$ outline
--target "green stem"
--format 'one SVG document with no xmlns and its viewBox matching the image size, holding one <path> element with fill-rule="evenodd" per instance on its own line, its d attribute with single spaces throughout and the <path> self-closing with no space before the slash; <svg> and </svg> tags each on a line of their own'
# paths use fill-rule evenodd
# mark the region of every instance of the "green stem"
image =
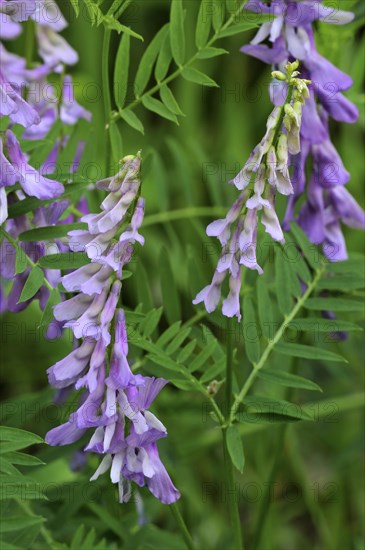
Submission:
<svg viewBox="0 0 365 550">
<path fill-rule="evenodd" d="M 226 361 L 226 385 L 225 398 L 226 412 L 230 411 L 232 403 L 233 394 L 232 393 L 233 365 L 233 348 L 232 325 L 232 320 L 228 318 L 226 324 L 227 328 L 226 347 L 226 354 L 227 352 Z"/>
<path fill-rule="evenodd" d="M 106 28 L 105 27 L 102 51 L 102 81 L 104 104 L 105 129 L 106 133 L 106 141 L 105 164 L 105 175 L 108 175 L 110 167 L 110 150 L 111 148 L 109 130 L 109 123 L 112 109 L 109 76 L 109 55 L 111 36 L 111 30 Z"/>
<path fill-rule="evenodd" d="M 288 316 L 286 316 L 283 322 L 277 331 L 272 340 L 269 341 L 258 363 L 254 365 L 253 369 L 241 390 L 237 396 L 232 406 L 229 419 L 229 425 L 233 422 L 239 406 L 247 394 L 256 378 L 259 372 L 264 366 L 274 347 L 282 338 L 287 326 L 289 322 L 293 320 L 311 294 L 315 288 L 324 271 L 325 267 L 323 266 L 317 270 L 316 274 L 312 281 L 308 286 L 304 294 L 300 297 L 292 310 Z"/>
<path fill-rule="evenodd" d="M 25 42 L 26 61 L 26 65 L 28 69 L 32 67 L 34 51 L 35 41 L 35 23 L 30 19 L 25 23 L 26 27 Z"/>
<path fill-rule="evenodd" d="M 151 225 L 173 221 L 181 220 L 196 217 L 212 217 L 226 214 L 226 208 L 218 207 L 192 207 L 190 208 L 180 209 L 174 210 L 167 212 L 163 212 L 156 214 L 149 215 L 144 218 L 143 227 Z"/>
<path fill-rule="evenodd" d="M 1 226 L 0 230 L 6 240 L 7 240 L 13 245 L 16 250 L 22 254 L 24 254 L 26 260 L 29 266 L 33 268 L 36 267 L 36 263 L 26 254 L 23 248 L 21 248 L 17 241 L 3 228 Z M 44 285 L 51 291 L 55 290 L 54 289 L 46 278 L 47 277 L 43 277 Z"/>
<path fill-rule="evenodd" d="M 233 466 L 228 449 L 227 438 L 227 426 L 222 429 L 223 438 L 224 466 L 230 519 L 233 532 L 234 543 L 233 550 L 238 550 L 243 549 L 243 545 L 237 493 L 235 487 L 234 473 Z M 226 361 L 225 403 L 226 411 L 230 410 L 232 402 L 233 356 L 232 320 L 228 318 L 227 323 Z"/>
<path fill-rule="evenodd" d="M 113 119 L 117 120 L 121 118 L 121 112 L 125 110 L 132 110 L 142 102 L 144 98 L 154 95 L 157 92 L 165 85 L 176 79 L 183 71 L 197 60 L 200 53 L 212 46 L 213 43 L 219 38 L 219 34 L 231 26 L 231 25 L 242 10 L 244 5 L 246 4 L 246 0 L 241 3 L 238 9 L 231 15 L 223 26 L 215 32 L 215 33 L 203 48 L 199 50 L 183 65 L 177 69 L 171 74 L 142 95 L 136 97 L 135 101 L 130 104 L 125 108 L 113 114 Z"/>
<path fill-rule="evenodd" d="M 170 509 L 179 528 L 182 536 L 188 549 L 191 550 L 196 550 L 196 548 L 194 544 L 191 536 L 182 516 L 176 503 L 170 505 Z"/>
</svg>

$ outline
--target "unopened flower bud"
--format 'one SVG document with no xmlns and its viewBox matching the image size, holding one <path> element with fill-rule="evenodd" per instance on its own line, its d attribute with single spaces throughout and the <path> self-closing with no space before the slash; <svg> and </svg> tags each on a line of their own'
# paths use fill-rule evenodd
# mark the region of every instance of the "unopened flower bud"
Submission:
<svg viewBox="0 0 365 550">
<path fill-rule="evenodd" d="M 286 75 L 283 72 L 279 71 L 273 71 L 271 74 L 273 78 L 274 78 L 281 81 L 286 81 L 287 79 Z"/>
<path fill-rule="evenodd" d="M 281 166 L 287 164 L 288 158 L 288 149 L 287 136 L 284 134 L 282 134 L 279 139 L 278 142 L 277 149 L 276 154 L 277 152 L 277 158 Z"/>
<path fill-rule="evenodd" d="M 298 69 L 299 65 L 299 60 L 297 60 L 293 62 L 292 63 L 288 62 L 285 68 L 286 68 L 287 72 L 291 74 L 292 75 L 294 71 L 295 71 Z"/>
<path fill-rule="evenodd" d="M 283 122 L 285 127 L 288 132 L 290 131 L 292 125 L 291 120 L 288 116 L 285 116 Z"/>
<path fill-rule="evenodd" d="M 223 383 L 216 380 L 213 380 L 207 387 L 208 394 L 212 396 L 216 395 L 219 390 L 219 389 L 221 385 Z"/>
<path fill-rule="evenodd" d="M 297 113 L 296 112 L 290 104 L 286 104 L 284 108 L 286 114 L 290 121 L 296 123 L 294 124 L 298 127 L 300 123 L 300 120 Z"/>
</svg>

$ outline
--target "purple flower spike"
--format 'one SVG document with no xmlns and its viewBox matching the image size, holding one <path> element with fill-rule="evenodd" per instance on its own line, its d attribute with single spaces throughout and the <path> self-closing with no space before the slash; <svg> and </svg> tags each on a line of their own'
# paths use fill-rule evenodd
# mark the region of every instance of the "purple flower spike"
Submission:
<svg viewBox="0 0 365 550">
<path fill-rule="evenodd" d="M 336 209 L 331 201 L 332 191 L 348 183 L 350 176 L 331 142 L 327 120 L 329 116 L 340 122 L 353 123 L 358 119 L 359 113 L 358 108 L 341 93 L 352 87 L 352 79 L 346 74 L 317 52 L 312 24 L 317 20 L 332 24 L 341 25 L 353 21 L 354 13 L 338 10 L 322 5 L 320 0 L 307 0 L 300 2 L 289 0 L 274 0 L 269 6 L 258 0 L 250 0 L 244 8 L 259 13 L 271 13 L 274 17 L 273 21 L 262 25 L 250 45 L 245 46 L 240 50 L 271 65 L 279 65 L 292 58 L 300 60 L 304 76 L 312 81 L 310 88 L 310 96 L 303 108 L 300 135 L 297 128 L 292 127 L 288 129 L 288 147 L 291 155 L 298 153 L 299 145 L 302 150 L 299 161 L 293 160 L 298 171 L 293 179 L 294 183 L 294 197 L 289 198 L 284 223 L 285 229 L 289 229 L 289 222 L 296 218 L 295 204 L 306 189 L 306 162 L 312 156 L 314 173 L 307 187 L 307 198 L 300 211 L 298 221 L 313 243 L 322 244 L 325 252 L 331 259 L 336 260 L 346 258 L 346 249 L 340 226 L 341 221 L 346 224 L 344 218 L 334 213 Z M 275 105 L 283 105 L 287 91 L 286 82 L 274 81 L 270 87 L 271 99 Z M 262 220 L 269 232 L 274 230 L 272 223 L 276 225 L 276 220 L 271 220 L 271 225 L 267 225 L 271 213 L 268 209 L 263 215 Z M 290 194 L 285 172 L 278 191 L 286 194 Z M 353 207 L 353 199 L 349 193 L 343 198 L 351 210 Z M 328 251 L 335 242 L 338 252 L 331 255 Z M 273 185 L 275 178 L 272 170 L 268 181 Z M 285 165 L 293 161 L 291 157 Z"/>
</svg>

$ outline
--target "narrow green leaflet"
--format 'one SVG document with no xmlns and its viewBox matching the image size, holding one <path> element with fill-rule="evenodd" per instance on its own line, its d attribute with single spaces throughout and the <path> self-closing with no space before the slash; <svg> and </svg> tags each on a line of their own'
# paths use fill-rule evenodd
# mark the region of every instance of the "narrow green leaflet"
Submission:
<svg viewBox="0 0 365 550">
<path fill-rule="evenodd" d="M 204 373 L 201 377 L 200 380 L 201 383 L 206 383 L 214 379 L 220 374 L 224 371 L 226 365 L 226 361 L 225 357 L 222 357 L 221 359 L 209 367 Z"/>
<path fill-rule="evenodd" d="M 21 293 L 18 303 L 21 303 L 28 300 L 33 297 L 42 286 L 44 282 L 44 274 L 42 270 L 38 266 L 34 266 L 31 270 Z"/>
<path fill-rule="evenodd" d="M 365 258 L 352 258 L 346 261 L 334 262 L 329 262 L 326 266 L 326 271 L 331 273 L 352 274 L 360 274 L 364 275 L 365 265 Z"/>
<path fill-rule="evenodd" d="M 128 85 L 128 81 L 130 57 L 130 35 L 125 33 L 122 38 L 119 46 L 115 62 L 114 83 L 114 96 L 116 104 L 121 110 L 125 103 Z"/>
<path fill-rule="evenodd" d="M 72 6 L 76 14 L 77 17 L 79 14 L 79 0 L 70 0 Z"/>
<path fill-rule="evenodd" d="M 365 306 L 364 302 L 361 300 L 356 300 L 341 298 L 330 297 L 328 298 L 323 298 L 309 298 L 304 304 L 305 309 L 314 310 L 331 311 L 338 312 L 340 311 L 345 312 L 364 312 Z"/>
<path fill-rule="evenodd" d="M 187 67 L 183 69 L 181 74 L 183 78 L 189 81 L 194 83 L 199 84 L 210 87 L 218 87 L 218 84 L 211 78 L 200 71 L 193 68 Z"/>
<path fill-rule="evenodd" d="M 160 101 L 152 97 L 148 96 L 144 96 L 142 99 L 142 102 L 145 108 L 157 114 L 162 117 L 174 122 L 179 126 L 178 120 L 174 114 Z"/>
<path fill-rule="evenodd" d="M 21 429 L 10 427 L 4 426 L 0 426 L 0 441 L 6 441 L 19 443 L 26 447 L 33 444 L 39 443 L 43 443 L 43 439 L 39 436 L 30 432 Z"/>
<path fill-rule="evenodd" d="M 341 275 L 337 275 L 332 277 L 322 278 L 318 283 L 317 289 L 334 290 L 338 290 L 347 291 L 352 290 L 363 289 L 365 285 L 365 279 L 361 276 Z"/>
<path fill-rule="evenodd" d="M 287 277 L 287 281 L 288 289 L 291 295 L 295 298 L 300 297 L 302 293 L 302 289 L 293 262 L 289 261 L 289 260 L 285 254 L 284 260 L 285 262 L 285 270 Z"/>
<path fill-rule="evenodd" d="M 258 326 L 253 305 L 252 300 L 248 295 L 244 299 L 243 310 L 243 314 L 244 318 L 243 323 L 243 327 L 246 353 L 249 360 L 252 364 L 256 364 L 260 358 L 260 347 Z"/>
<path fill-rule="evenodd" d="M 304 389 L 322 392 L 322 389 L 314 382 L 306 378 L 283 371 L 280 371 L 272 369 L 268 370 L 262 368 L 258 373 L 258 377 L 262 379 L 271 383 L 275 383 L 285 387 Z"/>
<path fill-rule="evenodd" d="M 145 318 L 140 324 L 139 328 L 142 332 L 144 337 L 149 337 L 154 331 L 157 327 L 162 315 L 163 307 L 153 310 L 147 314 Z"/>
<path fill-rule="evenodd" d="M 309 318 L 297 318 L 289 323 L 288 326 L 293 329 L 299 331 L 314 332 L 312 333 L 322 332 L 353 331 L 360 331 L 363 329 L 361 327 L 351 322 L 335 319 L 331 319 L 317 318 L 311 317 Z"/>
<path fill-rule="evenodd" d="M 212 0 L 202 0 L 200 6 L 198 15 L 196 28 L 195 35 L 195 40 L 197 48 L 201 49 L 205 46 L 208 41 L 211 28 L 212 10 Z"/>
<path fill-rule="evenodd" d="M 291 265 L 293 269 L 296 273 L 298 278 L 299 278 L 308 285 L 312 281 L 312 276 L 307 264 L 300 252 L 301 251 L 297 250 L 298 254 L 295 258 L 295 260 Z"/>
<path fill-rule="evenodd" d="M 144 128 L 142 122 L 134 112 L 128 109 L 124 109 L 126 110 L 120 110 L 119 113 L 122 119 L 131 127 L 141 133 L 144 134 Z"/>
<path fill-rule="evenodd" d="M 169 31 L 169 24 L 166 24 L 160 29 L 147 48 L 141 59 L 137 72 L 134 84 L 134 91 L 137 98 L 142 95 L 147 85 L 152 73 L 153 67 L 165 39 Z"/>
<path fill-rule="evenodd" d="M 172 60 L 172 56 L 170 40 L 170 35 L 168 34 L 165 38 L 164 42 L 160 50 L 157 60 L 155 68 L 155 77 L 157 82 L 161 82 L 165 78 L 167 74 Z"/>
<path fill-rule="evenodd" d="M 316 347 L 308 346 L 310 345 L 299 344 L 285 343 L 281 342 L 275 346 L 274 351 L 284 355 L 308 359 L 312 359 L 317 361 L 321 360 L 328 361 L 343 362 L 347 363 L 348 361 L 342 356 L 330 351 Z"/>
<path fill-rule="evenodd" d="M 143 37 L 134 31 L 130 28 L 122 24 L 111 16 L 104 16 L 103 19 L 103 24 L 104 24 L 106 28 L 117 31 L 119 33 L 117 34 L 124 33 L 129 34 L 130 36 L 138 39 L 142 41 L 143 41 Z"/>
<path fill-rule="evenodd" d="M 174 277 L 167 249 L 163 247 L 161 250 L 159 259 L 161 288 L 165 315 L 168 322 L 171 324 L 182 318 L 179 294 L 174 283 Z"/>
<path fill-rule="evenodd" d="M 20 248 L 15 249 L 15 255 L 16 253 L 15 262 L 15 274 L 19 274 L 23 273 L 26 269 L 28 264 L 27 260 L 27 256 L 25 252 L 22 248 L 18 247 Z"/>
<path fill-rule="evenodd" d="M 185 116 L 183 112 L 181 110 L 170 88 L 166 85 L 165 85 L 161 87 L 160 92 L 160 96 L 162 101 L 169 110 L 173 113 L 177 115 Z"/>
<path fill-rule="evenodd" d="M 73 270 L 88 264 L 90 263 L 90 261 L 86 254 L 82 252 L 73 252 L 68 252 L 56 254 L 52 254 L 41 257 L 38 262 L 38 265 L 43 268 L 50 269 L 68 269 Z"/>
<path fill-rule="evenodd" d="M 221 28 L 224 21 L 225 13 L 225 4 L 224 0 L 213 0 L 213 14 L 212 19 L 213 27 L 216 32 Z"/>
<path fill-rule="evenodd" d="M 154 308 L 153 301 L 150 288 L 150 285 L 147 273 L 142 263 L 139 263 L 138 268 L 136 271 L 135 276 L 137 291 L 137 295 L 139 303 L 143 304 L 143 311 L 147 312 Z"/>
<path fill-rule="evenodd" d="M 177 358 L 177 361 L 181 363 L 185 363 L 189 358 L 192 354 L 196 346 L 196 341 L 195 339 L 188 343 L 184 348 L 182 348 Z"/>
<path fill-rule="evenodd" d="M 50 226 L 42 227 L 26 231 L 20 234 L 18 238 L 20 241 L 27 242 L 33 242 L 50 240 L 56 238 L 61 238 L 67 236 L 68 232 L 73 230 L 80 229 L 87 229 L 87 224 L 80 222 L 69 224 L 63 224 L 56 226 Z"/>
<path fill-rule="evenodd" d="M 30 455 L 25 453 L 14 451 L 16 452 L 11 452 L 6 455 L 6 459 L 13 464 L 24 466 L 37 466 L 46 464 L 42 461 L 42 460 L 35 456 Z"/>
<path fill-rule="evenodd" d="M 181 346 L 183 342 L 187 339 L 191 331 L 191 327 L 186 327 L 180 331 L 168 345 L 165 350 L 166 355 L 171 355 L 177 351 Z"/>
<path fill-rule="evenodd" d="M 53 311 L 54 306 L 61 301 L 61 297 L 60 293 L 57 289 L 53 289 L 50 294 L 39 325 L 39 330 L 45 329 L 51 323 L 54 318 Z"/>
<path fill-rule="evenodd" d="M 315 270 L 316 270 L 322 265 L 324 261 L 323 257 L 318 250 L 318 247 L 309 242 L 305 234 L 301 228 L 293 222 L 290 227 L 291 227 L 291 231 L 296 241 L 300 247 L 303 252 L 306 259 L 309 265 Z"/>
<path fill-rule="evenodd" d="M 198 370 L 206 367 L 206 363 L 211 356 L 215 349 L 217 345 L 217 340 L 212 340 L 209 344 L 205 346 L 202 350 L 191 362 L 188 366 L 188 370 L 192 373 Z"/>
<path fill-rule="evenodd" d="M 272 304 L 270 296 L 267 287 L 267 282 L 261 276 L 257 281 L 257 289 L 258 311 L 261 326 L 264 336 L 268 339 L 272 338 L 274 333 L 273 328 L 274 320 L 272 308 Z"/>
<path fill-rule="evenodd" d="M 247 21 L 245 22 L 237 23 L 237 24 L 230 26 L 226 29 L 222 29 L 218 34 L 218 38 L 224 38 L 245 32 L 254 28 L 258 28 L 259 24 Z"/>
<path fill-rule="evenodd" d="M 181 325 L 181 321 L 178 321 L 174 323 L 157 339 L 156 345 L 162 348 L 176 336 L 180 330 Z"/>
<path fill-rule="evenodd" d="M 245 460 L 240 432 L 237 426 L 233 424 L 234 425 L 229 426 L 227 430 L 226 437 L 227 449 L 231 458 L 232 462 L 239 472 L 240 470 L 241 474 L 243 471 Z"/>
<path fill-rule="evenodd" d="M 238 419 L 247 422 L 251 422 L 255 423 L 260 421 L 269 422 L 276 422 L 274 421 L 285 422 L 303 420 L 313 421 L 313 418 L 299 405 L 283 400 L 277 400 L 265 396 L 256 395 L 246 396 L 243 402 L 248 414 L 237 414 Z"/>
<path fill-rule="evenodd" d="M 222 55 L 229 54 L 229 51 L 226 50 L 222 48 L 210 47 L 209 48 L 205 48 L 200 51 L 197 55 L 198 60 L 199 59 L 207 59 L 215 57 Z"/>
<path fill-rule="evenodd" d="M 182 0 L 171 0 L 170 25 L 171 23 L 170 39 L 171 49 L 173 57 L 177 65 L 180 66 L 184 63 L 185 57 L 185 42 L 184 19 L 184 14 L 183 9 Z"/>
</svg>

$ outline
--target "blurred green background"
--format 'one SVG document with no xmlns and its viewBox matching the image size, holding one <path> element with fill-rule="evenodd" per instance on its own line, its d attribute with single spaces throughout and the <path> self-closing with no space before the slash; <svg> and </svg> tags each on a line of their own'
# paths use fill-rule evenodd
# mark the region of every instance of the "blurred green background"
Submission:
<svg viewBox="0 0 365 550">
<path fill-rule="evenodd" d="M 272 501 L 259 548 L 265 549 L 302 550 L 309 548 L 362 549 L 363 505 L 363 478 L 362 457 L 363 415 L 351 407 L 352 395 L 363 388 L 363 333 L 351 333 L 347 342 L 323 342 L 323 347 L 339 351 L 349 360 L 349 364 L 297 362 L 297 373 L 313 378 L 324 390 L 322 405 L 313 405 L 313 411 L 321 417 L 315 422 L 293 424 L 283 435 L 281 426 L 276 424 L 248 425 L 244 438 L 246 465 L 243 475 L 237 475 L 244 536 L 253 535 L 257 527 L 259 506 L 270 472 L 279 436 L 284 438 L 276 479 L 272 481 Z M 219 83 L 220 88 L 201 88 L 178 77 L 171 86 L 185 115 L 177 126 L 139 107 L 137 112 L 146 127 L 144 137 L 122 122 L 123 154 L 133 154 L 141 148 L 145 162 L 143 168 L 143 194 L 146 198 L 146 215 L 199 206 L 229 206 L 237 193 L 227 183 L 239 170 L 262 135 L 271 108 L 267 90 L 270 77 L 269 67 L 240 53 L 239 48 L 253 37 L 253 31 L 221 40 L 219 45 L 229 51 L 229 55 L 199 62 L 202 69 Z M 34 474 L 36 479 L 47 486 L 48 503 L 36 503 L 39 510 L 49 518 L 47 526 L 59 541 L 68 542 L 80 523 L 123 548 L 184 548 L 169 510 L 143 490 L 144 512 L 150 523 L 140 527 L 134 503 L 119 505 L 113 488 L 105 478 L 90 486 L 86 481 L 98 462 L 94 456 L 80 472 L 72 472 L 68 465 L 80 445 L 70 447 L 34 449 L 47 464 Z M 222 452 L 219 431 L 204 413 L 205 407 L 200 396 L 168 386 L 155 403 L 155 412 L 168 428 L 169 437 L 159 445 L 161 455 L 175 483 L 182 493 L 181 510 L 200 548 L 224 549 L 229 539 L 226 497 L 222 480 Z M 53 392 L 47 386 L 46 369 L 73 347 L 68 333 L 60 340 L 47 340 L 35 330 L 41 314 L 35 302 L 23 314 L 3 316 L 1 346 L 1 390 L 3 423 L 43 435 L 59 421 L 59 412 L 52 401 Z M 170 283 L 177 287 L 182 318 L 185 322 L 197 312 L 190 302 L 195 294 L 210 278 L 219 253 L 203 254 L 211 241 L 205 235 L 205 226 L 212 219 L 191 217 L 184 220 L 148 225 L 143 230 L 147 245 L 137 254 L 133 266 L 136 276 L 126 281 L 123 294 L 126 305 L 134 309 L 143 300 L 146 310 L 162 304 L 161 259 L 167 249 L 173 273 Z M 355 80 L 355 85 L 347 95 L 361 108 L 360 120 L 356 125 L 332 124 L 333 140 L 351 174 L 348 189 L 363 206 L 364 165 L 363 138 L 365 118 L 363 106 L 364 28 L 358 23 L 344 28 L 321 24 L 317 27 L 318 49 Z M 81 168 L 93 162 L 103 171 L 106 144 L 101 91 L 101 59 L 102 29 L 93 27 L 84 17 L 76 18 L 65 0 L 61 6 L 71 25 L 63 34 L 80 55 L 80 62 L 72 71 L 78 101 L 93 112 L 93 123 L 84 130 L 87 146 Z M 131 39 L 131 79 L 146 46 L 169 17 L 169 0 L 134 1 L 121 20 L 144 37 L 145 43 Z M 199 1 L 188 0 L 183 3 L 186 9 L 187 55 L 194 53 L 194 34 Z M 361 232 L 345 230 L 349 252 L 363 253 L 364 241 Z M 251 371 L 240 339 L 236 358 L 240 381 Z M 314 402 L 318 397 L 299 391 L 293 400 L 299 403 Z M 112 69 L 120 38 L 113 32 L 110 65 Z M 363 3 L 342 2 L 344 8 L 354 6 L 362 22 Z M 94 90 L 100 90 L 96 101 L 88 101 L 87 95 Z M 283 357 L 274 355 L 271 364 L 284 365 Z M 273 389 L 263 385 L 260 392 L 272 395 Z M 249 273 L 247 285 L 251 284 L 257 275 Z M 168 318 L 163 318 L 162 328 L 168 327 Z M 279 207 L 282 216 L 285 208 L 283 200 Z M 147 372 L 153 373 L 153 366 L 147 366 Z M 354 321 L 354 314 L 343 317 Z"/>
</svg>

